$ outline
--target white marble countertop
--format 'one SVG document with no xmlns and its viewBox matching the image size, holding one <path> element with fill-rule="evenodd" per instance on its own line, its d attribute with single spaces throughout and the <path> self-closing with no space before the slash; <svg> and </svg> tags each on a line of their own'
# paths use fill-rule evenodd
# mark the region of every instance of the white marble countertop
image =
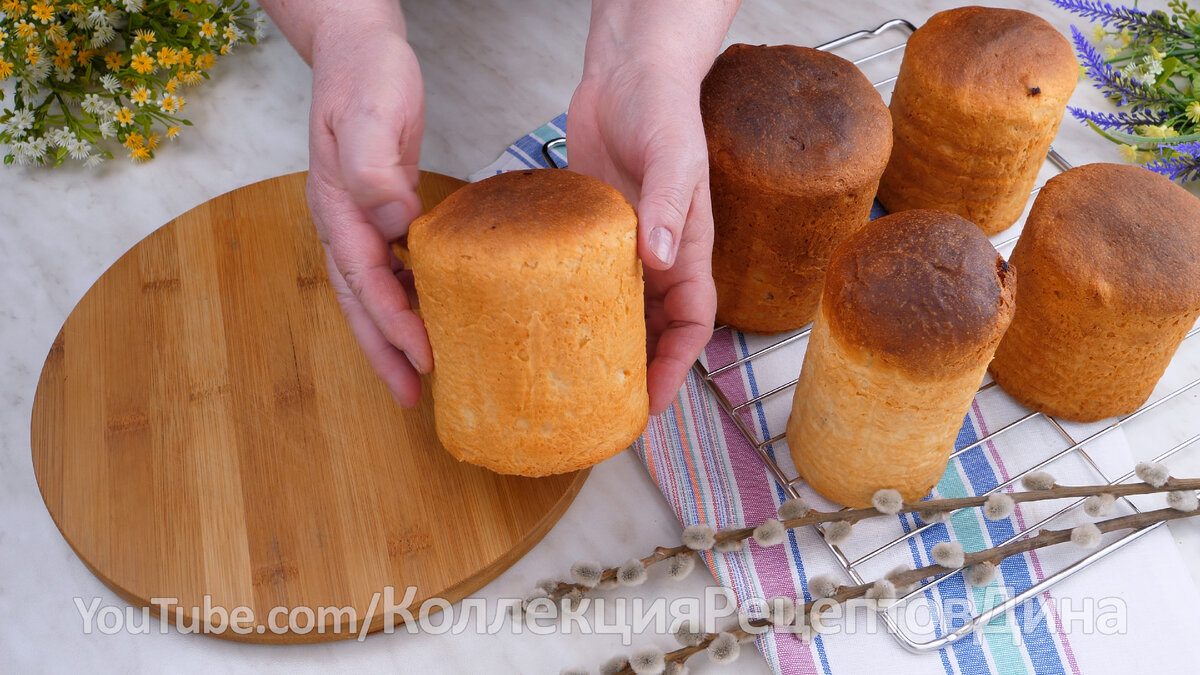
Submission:
<svg viewBox="0 0 1200 675">
<path fill-rule="evenodd" d="M 420 672 L 556 672 L 563 666 L 596 664 L 626 649 L 617 635 L 391 635 L 350 642 L 291 647 L 261 647 L 181 634 L 83 634 L 74 599 L 100 597 L 105 605 L 124 606 L 71 552 L 46 512 L 36 486 L 30 457 L 29 420 L 40 366 L 59 327 L 90 285 L 126 250 L 167 220 L 208 199 L 251 182 L 307 168 L 306 124 L 311 74 L 274 28 L 267 41 L 219 64 L 213 81 L 194 91 L 187 112 L 196 125 L 149 165 L 134 167 L 120 160 L 100 171 L 0 169 L 0 453 L 0 611 L 7 619 L 0 633 L 0 657 L 9 673 L 90 669 L 137 671 L 166 667 L 183 672 L 415 671 Z M 407 3 L 411 39 L 421 61 L 428 94 L 422 168 L 463 177 L 491 161 L 513 140 L 564 110 L 581 70 L 589 6 L 585 0 L 452 0 Z M 635 456 L 628 452 L 596 467 L 575 504 L 536 549 L 476 595 L 490 597 L 522 595 L 538 578 L 561 574 L 579 557 L 609 560 L 676 539 L 680 526 Z M 814 44 L 899 16 L 920 24 L 933 12 L 963 3 L 938 0 L 865 0 L 855 3 L 801 3 L 778 0 L 746 0 L 729 37 L 729 42 Z M 1115 148 L 1068 120 L 1055 145 L 1074 162 L 1116 161 Z M 655 577 L 635 595 L 700 596 L 711 580 L 701 571 L 679 585 Z M 1200 522 L 1174 522 L 1171 529 L 1197 580 L 1200 575 Z M 1065 32 L 1072 18 L 1039 0 L 994 3 L 1037 11 Z M 732 672 L 766 672 L 766 665 L 749 649 Z M 1135 432 L 1149 438 L 1178 429 L 1188 434 L 1188 419 Z M 1200 475 L 1200 451 L 1175 464 L 1181 474 Z M 1075 100 L 1097 105 L 1101 98 L 1082 83 Z M 694 672 L 714 672 L 707 663 L 697 663 Z M 669 644 L 667 637 L 634 641 Z"/>
</svg>

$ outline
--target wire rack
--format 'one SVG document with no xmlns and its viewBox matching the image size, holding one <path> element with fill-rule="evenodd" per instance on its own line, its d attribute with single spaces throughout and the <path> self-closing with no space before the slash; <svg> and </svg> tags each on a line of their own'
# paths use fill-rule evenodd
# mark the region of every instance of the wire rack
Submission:
<svg viewBox="0 0 1200 675">
<path fill-rule="evenodd" d="M 778 450 L 787 444 L 783 432 L 771 435 L 763 408 L 774 405 L 777 430 L 787 419 L 779 411 L 789 409 L 796 378 L 783 382 L 745 400 L 731 400 L 732 381 L 742 382 L 739 372 L 790 350 L 793 363 L 801 359 L 811 326 L 777 339 L 757 337 L 740 358 L 718 365 L 697 361 L 695 368 L 723 410 L 752 445 L 767 468 L 789 496 L 797 498 L 806 487 L 802 478 L 776 460 L 788 454 Z M 1078 426 L 1012 404 L 1018 415 L 954 452 L 952 459 L 987 443 L 999 440 L 1017 428 L 1048 424 L 1066 447 L 1050 446 L 1029 465 L 983 494 L 1004 490 L 1028 474 L 1072 456 L 1082 461 L 1101 481 L 1112 484 L 1131 480 L 1133 471 L 1117 475 L 1111 466 L 1103 468 L 1086 450 L 1090 444 L 1147 416 L 1167 414 L 1159 411 L 1194 398 L 1200 377 L 1170 386 L 1161 385 L 1145 406 L 1133 413 L 1102 425 Z M 927 591 L 962 572 L 944 575 L 923 584 L 880 613 L 887 628 L 907 650 L 917 653 L 940 649 L 964 637 L 1072 575 L 1123 548 L 1161 526 L 1162 522 L 1114 539 L 1098 549 L 1065 564 L 1029 587 L 933 636 L 913 634 L 901 626 L 896 614 L 906 603 L 931 600 Z M 820 45 L 818 49 L 840 53 L 865 71 L 885 98 L 889 98 L 905 43 L 915 27 L 904 19 L 893 19 L 871 30 L 862 30 Z M 865 575 L 863 567 L 937 525 L 917 522 L 901 536 L 868 544 L 869 550 L 853 553 L 824 542 L 855 584 L 878 577 Z M 1083 500 L 1077 500 L 1021 529 L 1006 540 L 992 542 L 996 545 L 1027 536 L 1079 507 Z M 1041 176 L 1052 175 L 1070 168 L 1070 164 L 1051 147 Z M 1154 459 L 1163 461 L 1200 440 L 1200 432 L 1172 445 Z M 994 244 L 1002 254 L 1014 244 L 1018 236 L 1001 234 Z M 976 396 L 1008 396 L 986 379 Z M 1193 328 L 1184 341 L 1200 349 L 1200 341 L 1191 339 L 1200 329 Z M 1131 512 L 1139 509 L 1132 501 L 1123 500 Z M 889 39 L 896 43 L 878 48 Z M 876 79 L 870 71 L 882 71 Z M 733 329 L 718 327 L 715 332 Z"/>
</svg>

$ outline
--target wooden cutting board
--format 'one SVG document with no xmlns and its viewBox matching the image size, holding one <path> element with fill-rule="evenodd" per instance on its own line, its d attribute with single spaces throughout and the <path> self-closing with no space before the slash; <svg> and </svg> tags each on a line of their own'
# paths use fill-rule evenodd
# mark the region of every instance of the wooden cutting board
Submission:
<svg viewBox="0 0 1200 675">
<path fill-rule="evenodd" d="M 456 602 L 497 576 L 539 541 L 566 509 L 586 479 L 587 471 L 541 479 L 504 476 L 454 460 L 437 442 L 427 384 L 420 407 L 403 411 L 369 368 L 339 312 L 305 203 L 305 173 L 263 181 L 213 199 L 160 228 L 119 259 L 93 286 L 70 314 L 45 361 L 32 413 L 32 444 L 35 473 L 47 508 L 67 541 L 87 566 L 122 598 L 160 613 L 153 599 L 178 598 L 165 612 L 172 622 L 216 628 L 221 616 L 203 607 L 249 608 L 255 619 L 217 637 L 265 644 L 325 641 L 357 635 L 344 617 L 338 631 L 332 613 L 305 631 L 306 609 L 352 607 L 361 621 L 370 615 L 370 631 L 382 627 L 382 606 L 371 607 L 372 595 L 391 585 L 397 603 L 414 586 L 413 614 L 424 598 L 439 597 Z M 427 209 L 464 183 L 425 172 L 419 190 Z M 276 634 L 267 623 L 275 607 L 296 611 L 298 630 Z"/>
</svg>

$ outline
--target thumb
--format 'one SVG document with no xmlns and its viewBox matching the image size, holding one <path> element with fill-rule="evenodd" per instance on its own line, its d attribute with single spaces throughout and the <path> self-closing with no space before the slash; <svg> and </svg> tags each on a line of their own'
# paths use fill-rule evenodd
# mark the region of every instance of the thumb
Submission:
<svg viewBox="0 0 1200 675">
<path fill-rule="evenodd" d="M 682 237 L 689 210 L 700 184 L 705 178 L 707 159 L 702 155 L 699 162 L 687 162 L 677 150 L 656 155 L 650 160 L 643 179 L 638 206 L 639 228 L 639 256 L 648 267 L 659 270 L 669 269 L 673 266 Z"/>
</svg>

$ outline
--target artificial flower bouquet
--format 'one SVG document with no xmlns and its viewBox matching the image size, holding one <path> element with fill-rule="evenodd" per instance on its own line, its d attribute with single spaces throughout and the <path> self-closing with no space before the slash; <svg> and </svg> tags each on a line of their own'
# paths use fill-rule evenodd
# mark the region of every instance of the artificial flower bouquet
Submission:
<svg viewBox="0 0 1200 675">
<path fill-rule="evenodd" d="M 120 1 L 64 2 L 59 0 L 0 0 L 0 129 L 0 142 L 7 145 L 3 163 L 57 166 L 74 159 L 91 168 L 114 156 L 114 149 L 137 163 L 153 158 L 161 140 L 178 138 L 182 127 L 192 124 L 182 116 L 186 103 L 183 90 L 206 80 L 217 59 L 243 43 L 254 43 L 262 36 L 266 18 L 245 0 L 177 1 L 124 0 Z"/>
</svg>

